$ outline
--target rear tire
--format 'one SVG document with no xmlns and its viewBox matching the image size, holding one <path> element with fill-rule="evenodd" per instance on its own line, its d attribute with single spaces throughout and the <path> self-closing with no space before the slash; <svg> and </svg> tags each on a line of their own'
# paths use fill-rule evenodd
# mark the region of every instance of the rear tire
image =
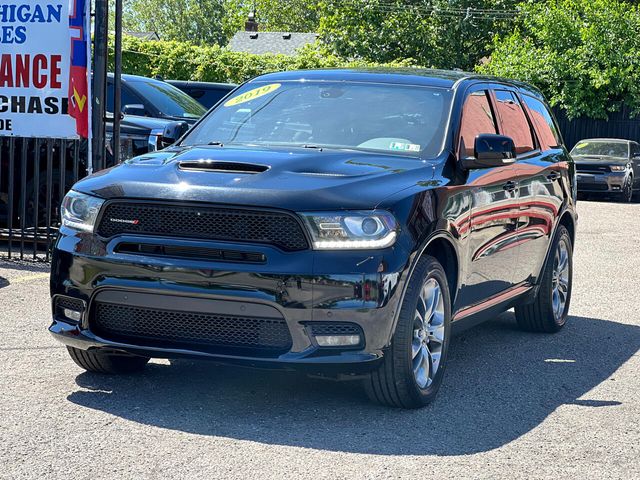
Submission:
<svg viewBox="0 0 640 480">
<path fill-rule="evenodd" d="M 72 347 L 67 347 L 69 354 L 75 363 L 82 368 L 90 372 L 106 374 L 124 374 L 138 372 L 144 369 L 150 358 L 132 355 L 108 353 L 97 350 L 83 350 Z"/>
<path fill-rule="evenodd" d="M 365 379 L 365 388 L 369 397 L 374 401 L 383 405 L 404 408 L 420 408 L 430 403 L 435 397 L 442 381 L 447 361 L 450 332 L 451 300 L 445 271 L 438 261 L 430 256 L 424 256 L 419 261 L 410 279 L 402 304 L 395 332 L 389 348 L 385 353 L 380 366 Z"/>
<path fill-rule="evenodd" d="M 567 229 L 561 224 L 552 245 L 552 253 L 543 273 L 537 294 L 533 303 L 515 307 L 516 320 L 520 328 L 527 331 L 534 332 L 554 333 L 558 331 L 565 325 L 570 304 L 572 288 L 572 247 L 571 238 Z"/>
</svg>

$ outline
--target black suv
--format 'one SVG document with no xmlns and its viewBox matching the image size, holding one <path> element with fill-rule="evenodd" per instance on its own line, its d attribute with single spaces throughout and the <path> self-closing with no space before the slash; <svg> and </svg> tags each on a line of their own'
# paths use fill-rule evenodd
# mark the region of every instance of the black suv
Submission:
<svg viewBox="0 0 640 480">
<path fill-rule="evenodd" d="M 384 404 L 409 408 L 423 406 L 434 398 L 443 378 L 452 331 L 483 321 L 514 306 L 518 325 L 529 331 L 556 332 L 565 324 L 571 296 L 572 256 L 576 220 L 574 167 L 541 94 L 524 84 L 454 72 L 407 70 L 321 70 L 267 74 L 245 84 L 203 118 L 174 147 L 132 160 L 79 182 L 63 201 L 64 220 L 53 256 L 51 283 L 53 322 L 49 330 L 66 345 L 75 363 L 92 372 L 118 373 L 139 370 L 152 358 L 190 357 L 260 366 L 281 366 L 362 376 L 370 397 Z"/>
</svg>

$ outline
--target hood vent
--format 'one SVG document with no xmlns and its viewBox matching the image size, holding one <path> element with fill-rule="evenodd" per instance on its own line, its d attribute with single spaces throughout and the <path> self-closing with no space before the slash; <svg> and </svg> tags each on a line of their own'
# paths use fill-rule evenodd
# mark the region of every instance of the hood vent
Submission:
<svg viewBox="0 0 640 480">
<path fill-rule="evenodd" d="M 182 170 L 201 171 L 238 174 L 255 174 L 262 173 L 268 170 L 271 167 L 263 165 L 246 163 L 207 160 L 200 160 L 196 161 L 185 161 L 179 162 L 179 168 Z"/>
</svg>

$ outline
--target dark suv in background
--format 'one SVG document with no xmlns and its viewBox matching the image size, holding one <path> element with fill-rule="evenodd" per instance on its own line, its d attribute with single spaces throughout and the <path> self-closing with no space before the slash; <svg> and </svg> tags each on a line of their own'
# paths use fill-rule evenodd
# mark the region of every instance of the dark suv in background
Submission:
<svg viewBox="0 0 640 480">
<path fill-rule="evenodd" d="M 557 332 L 567 321 L 572 285 L 572 257 L 576 220 L 574 167 L 541 94 L 524 84 L 454 72 L 408 69 L 302 71 L 264 75 L 246 83 L 204 117 L 174 147 L 140 157 L 80 181 L 63 201 L 64 220 L 53 256 L 51 283 L 53 322 L 49 330 L 66 345 L 74 362 L 91 372 L 120 373 L 141 370 L 151 357 L 190 357 L 265 367 L 275 366 L 361 375 L 370 397 L 384 404 L 408 408 L 421 407 L 434 398 L 444 375 L 452 332 L 485 320 L 514 306 L 517 323 L 530 332 Z"/>
<path fill-rule="evenodd" d="M 636 142 L 628 140 L 607 138 L 583 139 L 572 149 L 571 154 L 576 163 L 578 188 L 578 192 L 581 196 L 592 195 L 612 195 L 624 202 L 631 202 L 640 192 L 640 145 Z"/>
<path fill-rule="evenodd" d="M 122 121 L 120 146 L 122 159 L 125 160 L 152 151 L 159 150 L 176 140 L 169 132 L 179 131 L 183 133 L 201 117 L 206 113 L 206 109 L 194 99 L 177 88 L 163 81 L 139 76 L 122 74 L 121 112 L 124 116 Z M 113 76 L 109 75 L 107 82 L 106 111 L 112 116 L 114 108 L 114 89 Z M 110 157 L 113 153 L 112 134 L 112 122 L 107 122 L 107 130 L 108 152 Z M 112 165 L 111 158 L 107 158 L 108 166 Z"/>
</svg>

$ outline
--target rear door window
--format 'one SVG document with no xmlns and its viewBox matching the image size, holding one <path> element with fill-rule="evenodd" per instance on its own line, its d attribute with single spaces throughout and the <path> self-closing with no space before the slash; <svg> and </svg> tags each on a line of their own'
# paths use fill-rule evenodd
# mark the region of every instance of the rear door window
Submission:
<svg viewBox="0 0 640 480">
<path fill-rule="evenodd" d="M 502 134 L 512 138 L 515 144 L 517 154 L 522 154 L 534 150 L 534 142 L 530 126 L 520 102 L 513 92 L 505 90 L 495 90 L 496 109 L 500 124 L 500 130 Z"/>
<path fill-rule="evenodd" d="M 529 110 L 530 116 L 536 130 L 542 149 L 546 150 L 559 147 L 562 143 L 560 136 L 551 114 L 545 104 L 541 101 L 535 98 L 525 95 L 523 98 L 525 103 Z"/>
<path fill-rule="evenodd" d="M 473 157 L 475 138 L 480 134 L 497 134 L 497 125 L 490 103 L 487 91 L 482 90 L 470 94 L 465 101 L 463 108 L 460 132 L 460 157 Z"/>
</svg>

